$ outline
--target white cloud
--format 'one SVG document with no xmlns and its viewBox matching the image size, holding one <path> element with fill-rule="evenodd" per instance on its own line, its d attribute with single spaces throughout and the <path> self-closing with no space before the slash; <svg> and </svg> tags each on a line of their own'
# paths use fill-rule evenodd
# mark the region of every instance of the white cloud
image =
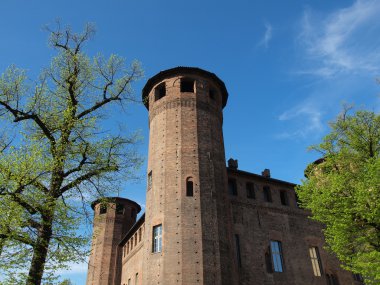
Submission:
<svg viewBox="0 0 380 285">
<path fill-rule="evenodd" d="M 262 46 L 266 48 L 268 48 L 269 43 L 272 38 L 272 27 L 269 23 L 265 23 L 265 31 L 263 36 L 261 40 L 258 44 L 258 46 Z"/>
<path fill-rule="evenodd" d="M 378 15 L 380 15 L 380 1 L 368 0 L 358 0 L 348 7 L 340 9 L 322 18 L 320 18 L 309 10 L 304 13 L 299 41 L 305 50 L 307 56 L 312 66 L 302 67 L 301 74 L 311 74 L 323 77 L 330 77 L 342 72 L 349 73 L 367 72 L 374 73 L 380 70 L 380 38 L 378 37 L 380 30 L 380 21 L 378 21 Z"/>
<path fill-rule="evenodd" d="M 279 134 L 277 138 L 281 139 L 302 138 L 306 138 L 311 135 L 319 135 L 324 129 L 322 121 L 322 114 L 314 104 L 310 103 L 305 103 L 297 106 L 289 110 L 282 113 L 279 117 L 279 121 L 287 121 L 291 120 L 300 122 L 300 124 L 295 124 L 297 125 L 294 130 L 286 131 Z"/>
</svg>

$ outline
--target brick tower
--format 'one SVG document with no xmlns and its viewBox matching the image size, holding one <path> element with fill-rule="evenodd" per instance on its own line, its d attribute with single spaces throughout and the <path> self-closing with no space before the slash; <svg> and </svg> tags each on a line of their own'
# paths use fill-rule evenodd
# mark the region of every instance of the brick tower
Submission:
<svg viewBox="0 0 380 285">
<path fill-rule="evenodd" d="M 94 211 L 93 237 L 86 284 L 89 285 L 109 285 L 120 284 L 121 272 L 121 252 L 118 247 L 120 241 L 136 221 L 136 217 L 141 208 L 136 202 L 123 198 L 115 197 L 94 201 L 91 206 Z"/>
<path fill-rule="evenodd" d="M 143 267 L 143 284 L 160 284 L 164 285 L 175 284 L 237 284 L 237 276 L 231 233 L 231 211 L 227 202 L 227 178 L 222 127 L 223 116 L 222 109 L 226 105 L 228 94 L 224 83 L 214 74 L 198 68 L 178 67 L 163 71 L 148 80 L 143 90 L 143 100 L 149 112 L 150 137 L 149 146 L 147 196 L 146 195 L 145 240 Z"/>
</svg>

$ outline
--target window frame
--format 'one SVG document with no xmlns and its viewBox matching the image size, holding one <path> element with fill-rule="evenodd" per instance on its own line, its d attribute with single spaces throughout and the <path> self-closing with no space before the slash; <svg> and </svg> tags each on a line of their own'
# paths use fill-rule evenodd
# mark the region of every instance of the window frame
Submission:
<svg viewBox="0 0 380 285">
<path fill-rule="evenodd" d="M 283 256 L 282 245 L 281 241 L 273 240 L 271 240 L 270 243 L 271 261 L 272 259 L 273 272 L 277 273 L 281 273 L 284 272 L 284 261 Z"/>
<path fill-rule="evenodd" d="M 152 231 L 152 253 L 158 253 L 162 252 L 162 224 L 157 224 L 159 225 L 153 226 Z"/>
<path fill-rule="evenodd" d="M 309 255 L 312 265 L 313 272 L 315 277 L 322 277 L 323 273 L 322 263 L 321 260 L 318 247 L 314 246 L 310 246 L 312 247 L 309 247 Z"/>
</svg>

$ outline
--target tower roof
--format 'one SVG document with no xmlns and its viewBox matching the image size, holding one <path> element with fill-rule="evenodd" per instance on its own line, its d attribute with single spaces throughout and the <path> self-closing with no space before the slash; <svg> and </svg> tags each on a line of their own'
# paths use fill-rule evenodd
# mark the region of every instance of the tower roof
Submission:
<svg viewBox="0 0 380 285">
<path fill-rule="evenodd" d="M 103 197 L 105 198 L 100 198 L 96 200 L 91 203 L 91 207 L 94 211 L 95 205 L 99 204 L 97 203 L 106 202 L 116 202 L 114 203 L 120 202 L 129 203 L 134 205 L 138 210 L 139 213 L 141 211 L 141 207 L 139 204 L 132 200 L 124 198 L 118 197 Z"/>
<path fill-rule="evenodd" d="M 199 68 L 195 67 L 189 67 L 179 66 L 177 67 L 161 71 L 157 74 L 149 79 L 145 85 L 142 91 L 142 99 L 147 109 L 149 108 L 149 101 L 148 96 L 150 91 L 153 87 L 155 85 L 164 79 L 171 76 L 176 75 L 198 75 L 202 77 L 208 78 L 215 82 L 220 89 L 222 96 L 222 105 L 224 108 L 227 102 L 228 94 L 226 87 L 223 81 L 216 76 L 215 74 Z"/>
</svg>

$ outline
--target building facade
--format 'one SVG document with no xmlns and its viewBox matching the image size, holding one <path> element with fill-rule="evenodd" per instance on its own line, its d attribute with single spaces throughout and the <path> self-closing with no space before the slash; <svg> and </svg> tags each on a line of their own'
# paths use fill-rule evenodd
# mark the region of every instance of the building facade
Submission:
<svg viewBox="0 0 380 285">
<path fill-rule="evenodd" d="M 239 170 L 237 161 L 230 159 L 226 165 L 222 127 L 223 119 L 222 111 L 227 102 L 228 92 L 223 82 L 214 74 L 198 68 L 176 67 L 159 73 L 148 80 L 142 93 L 144 103 L 148 110 L 150 131 L 146 197 L 146 212 L 136 222 L 136 215 L 140 210 L 139 205 L 129 199 L 117 198 L 94 202 L 92 206 L 95 212 L 94 233 L 87 280 L 87 285 L 208 284 L 264 285 L 270 284 L 293 285 L 336 285 L 360 284 L 351 273 L 340 269 L 337 259 L 326 252 L 323 248 L 322 226 L 308 218 L 309 213 L 297 207 L 294 184 L 272 178 L 268 168 L 260 175 Z"/>
</svg>

